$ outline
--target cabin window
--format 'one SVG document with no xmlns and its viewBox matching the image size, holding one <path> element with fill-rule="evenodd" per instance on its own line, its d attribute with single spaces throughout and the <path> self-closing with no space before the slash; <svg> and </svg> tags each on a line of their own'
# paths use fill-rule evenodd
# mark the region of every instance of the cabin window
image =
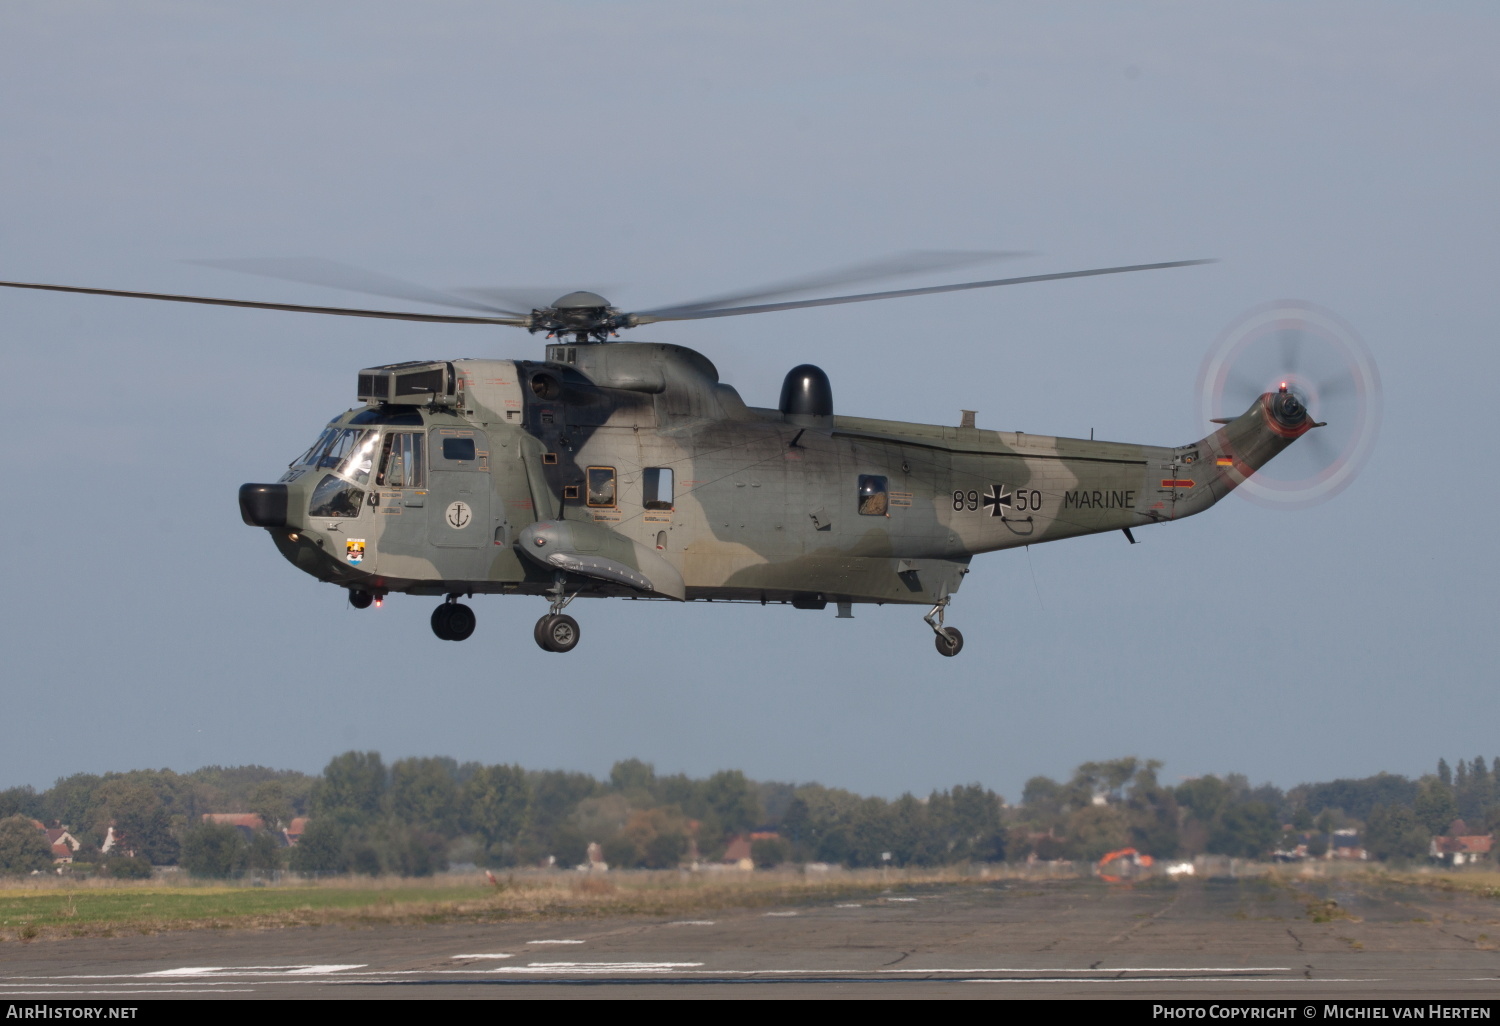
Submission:
<svg viewBox="0 0 1500 1026">
<path fill-rule="evenodd" d="M 672 468 L 644 468 L 642 482 L 643 495 L 642 500 L 644 508 L 650 510 L 672 510 L 674 506 L 674 480 Z"/>
<path fill-rule="evenodd" d="M 381 469 L 376 480 L 377 486 L 391 488 L 425 488 L 425 461 L 424 437 L 418 433 L 394 432 L 386 436 L 381 459 Z"/>
<path fill-rule="evenodd" d="M 471 437 L 443 437 L 442 442 L 442 452 L 445 460 L 457 462 L 467 462 L 475 460 L 476 453 L 475 440 Z"/>
<path fill-rule="evenodd" d="M 859 504 L 858 511 L 860 515 L 875 516 L 887 515 L 889 503 L 887 477 L 878 475 L 859 475 Z"/>
<path fill-rule="evenodd" d="M 324 476 L 314 491 L 309 504 L 309 515 L 316 517 L 350 518 L 359 516 L 365 495 L 364 491 L 330 474 Z"/>
<path fill-rule="evenodd" d="M 616 499 L 616 473 L 613 467 L 588 467 L 587 472 L 588 491 L 587 498 L 587 505 L 593 507 L 614 507 Z"/>
</svg>

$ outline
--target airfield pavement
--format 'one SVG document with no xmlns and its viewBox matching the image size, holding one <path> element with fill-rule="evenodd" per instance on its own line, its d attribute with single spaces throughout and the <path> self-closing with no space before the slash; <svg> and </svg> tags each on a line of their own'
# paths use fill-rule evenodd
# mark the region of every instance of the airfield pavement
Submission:
<svg viewBox="0 0 1500 1026">
<path fill-rule="evenodd" d="M 1087 879 L 1041 881 L 1011 880 L 895 891 L 881 896 L 762 909 L 713 911 L 694 919 L 581 918 L 419 926 L 303 927 L 275 930 L 202 930 L 104 938 L 43 940 L 0 945 L 0 999 L 125 1001 L 174 997 L 387 999 L 484 998 L 1005 998 L 1250 999 L 1489 1000 L 1500 994 L 1500 900 L 1470 893 L 1411 886 L 1373 874 L 1318 879 L 1270 878 L 1156 880 L 1132 886 Z"/>
</svg>

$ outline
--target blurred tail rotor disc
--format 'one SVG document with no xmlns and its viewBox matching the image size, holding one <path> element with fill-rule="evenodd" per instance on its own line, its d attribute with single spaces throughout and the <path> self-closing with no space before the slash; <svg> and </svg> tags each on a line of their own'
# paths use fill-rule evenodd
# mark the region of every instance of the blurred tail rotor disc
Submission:
<svg viewBox="0 0 1500 1026">
<path fill-rule="evenodd" d="M 1237 491 L 1261 505 L 1285 509 L 1306 507 L 1329 499 L 1349 485 L 1365 463 L 1375 442 L 1381 417 L 1380 382 L 1374 360 L 1354 330 L 1327 310 L 1295 300 L 1268 304 L 1244 314 L 1221 335 L 1201 366 L 1197 390 L 1198 412 L 1203 421 L 1240 416 L 1260 395 L 1286 387 L 1306 404 L 1314 420 L 1328 425 L 1310 431 L 1242 484 Z"/>
</svg>

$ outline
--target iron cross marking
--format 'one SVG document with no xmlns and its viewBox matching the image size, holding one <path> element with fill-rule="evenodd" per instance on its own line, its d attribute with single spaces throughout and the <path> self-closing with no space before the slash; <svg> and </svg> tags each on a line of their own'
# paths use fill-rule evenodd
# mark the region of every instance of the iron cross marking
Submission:
<svg viewBox="0 0 1500 1026">
<path fill-rule="evenodd" d="M 1005 486 L 1000 484 L 993 484 L 983 497 L 984 506 L 988 509 L 992 517 L 1004 517 L 1003 506 L 1007 509 L 1012 507 L 1012 494 L 1005 490 Z"/>
</svg>

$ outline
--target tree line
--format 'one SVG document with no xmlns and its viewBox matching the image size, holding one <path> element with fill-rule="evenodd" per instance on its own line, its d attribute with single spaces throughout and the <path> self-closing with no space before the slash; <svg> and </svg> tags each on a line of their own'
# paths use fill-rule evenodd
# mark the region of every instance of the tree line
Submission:
<svg viewBox="0 0 1500 1026">
<path fill-rule="evenodd" d="M 196 875 L 216 877 L 275 872 L 428 875 L 452 866 L 582 865 L 594 843 L 608 865 L 623 868 L 672 868 L 693 860 L 720 861 L 735 838 L 749 838 L 755 864 L 822 862 L 850 866 L 920 866 L 1030 859 L 1092 860 L 1127 846 L 1159 858 L 1182 858 L 1204 853 L 1259 858 L 1300 845 L 1312 857 L 1325 853 L 1337 830 L 1355 830 L 1375 858 L 1416 859 L 1425 855 L 1430 839 L 1461 817 L 1471 833 L 1490 833 L 1500 822 L 1500 761 L 1439 761 L 1436 772 L 1414 780 L 1393 774 L 1300 785 L 1286 791 L 1233 774 L 1163 784 L 1159 762 L 1130 758 L 1084 763 L 1065 782 L 1034 776 L 1015 806 L 976 783 L 889 800 L 820 785 L 753 781 L 735 769 L 696 779 L 683 774 L 660 775 L 638 758 L 616 762 L 606 780 L 584 773 L 413 757 L 386 764 L 378 753 L 351 751 L 334 757 L 318 776 L 257 766 L 209 767 L 181 775 L 166 769 L 69 776 L 43 792 L 20 786 L 0 791 L 0 873 L 50 869 L 52 850 L 33 822 L 66 827 L 80 843 L 72 871 L 122 876 L 149 875 L 152 866 L 180 865 Z M 265 827 L 257 832 L 203 820 L 208 813 L 255 813 Z M 297 844 L 287 847 L 284 830 L 305 817 Z M 100 850 L 112 827 L 117 843 L 108 855 Z"/>
</svg>

